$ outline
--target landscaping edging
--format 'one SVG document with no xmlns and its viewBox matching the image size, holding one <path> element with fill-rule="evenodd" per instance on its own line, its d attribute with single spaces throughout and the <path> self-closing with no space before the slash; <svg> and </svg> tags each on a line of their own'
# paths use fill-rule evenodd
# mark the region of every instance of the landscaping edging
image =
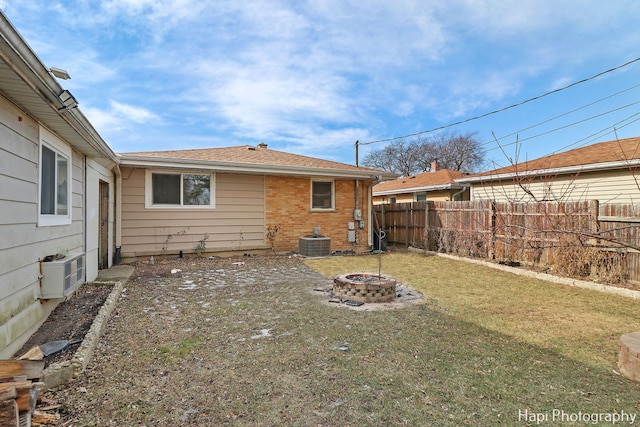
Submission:
<svg viewBox="0 0 640 427">
<path fill-rule="evenodd" d="M 413 247 L 408 247 L 409 252 L 430 254 L 447 258 L 485 266 L 519 275 L 538 279 L 560 284 L 609 293 L 635 299 L 640 299 L 640 291 L 632 290 L 613 286 L 609 286 L 593 282 L 563 277 L 556 276 L 549 274 L 536 272 L 520 268 L 497 264 L 486 261 L 433 252 Z"/>
<path fill-rule="evenodd" d="M 47 389 L 53 389 L 58 387 L 81 375 L 88 365 L 92 358 L 100 337 L 104 331 L 108 320 L 114 309 L 128 279 L 128 274 L 126 277 L 119 280 L 113 281 L 108 280 L 102 281 L 98 279 L 95 283 L 114 283 L 113 288 L 94 320 L 89 331 L 88 331 L 79 347 L 71 360 L 52 364 L 43 370 L 40 381 L 45 383 Z"/>
</svg>

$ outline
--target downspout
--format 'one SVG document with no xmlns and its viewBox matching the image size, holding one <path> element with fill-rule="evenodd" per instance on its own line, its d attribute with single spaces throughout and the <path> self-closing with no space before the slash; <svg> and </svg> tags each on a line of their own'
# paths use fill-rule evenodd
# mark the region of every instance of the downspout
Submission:
<svg viewBox="0 0 640 427">
<path fill-rule="evenodd" d="M 121 231 L 122 223 L 121 225 L 122 193 L 122 174 L 118 164 L 117 163 L 113 169 L 116 178 L 115 189 L 114 209 L 115 231 L 115 249 L 113 265 L 118 265 L 120 261 L 122 240 Z"/>
<path fill-rule="evenodd" d="M 452 201 L 456 201 L 456 197 L 459 195 L 460 195 L 466 191 L 469 187 L 464 187 L 459 191 L 457 192 L 452 195 Z"/>
<path fill-rule="evenodd" d="M 87 179 L 87 157 L 85 154 L 83 157 L 83 195 L 83 225 L 83 248 L 82 252 L 87 253 L 88 245 L 87 238 L 88 240 L 88 227 L 87 223 L 88 218 L 87 201 L 88 194 L 87 192 L 88 188 Z M 85 277 L 82 279 L 86 280 L 87 276 L 86 275 L 87 273 L 85 268 L 84 270 Z M 87 254 L 84 258 L 86 259 Z"/>
</svg>

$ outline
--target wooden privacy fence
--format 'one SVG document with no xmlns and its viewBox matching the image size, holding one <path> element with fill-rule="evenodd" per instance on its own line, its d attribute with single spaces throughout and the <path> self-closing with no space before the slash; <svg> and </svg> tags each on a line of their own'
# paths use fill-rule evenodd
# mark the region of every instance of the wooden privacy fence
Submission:
<svg viewBox="0 0 640 427">
<path fill-rule="evenodd" d="M 572 202 L 515 203 L 481 200 L 458 202 L 422 202 L 374 205 L 375 222 L 386 232 L 387 244 L 420 247 L 428 250 L 496 260 L 509 264 L 522 262 L 540 266 L 557 273 L 583 277 L 610 282 L 640 282 L 640 206 L 599 204 L 597 200 Z"/>
</svg>

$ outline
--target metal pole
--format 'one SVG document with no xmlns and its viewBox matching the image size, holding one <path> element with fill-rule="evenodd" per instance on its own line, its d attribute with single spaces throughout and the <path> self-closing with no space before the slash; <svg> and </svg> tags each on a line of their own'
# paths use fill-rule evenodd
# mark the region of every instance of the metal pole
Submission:
<svg viewBox="0 0 640 427">
<path fill-rule="evenodd" d="M 386 233 L 381 229 L 379 231 L 379 237 L 378 241 L 379 245 L 378 256 L 378 278 L 380 281 L 381 277 L 381 268 L 382 252 L 381 248 L 382 244 L 382 240 L 386 237 Z"/>
</svg>

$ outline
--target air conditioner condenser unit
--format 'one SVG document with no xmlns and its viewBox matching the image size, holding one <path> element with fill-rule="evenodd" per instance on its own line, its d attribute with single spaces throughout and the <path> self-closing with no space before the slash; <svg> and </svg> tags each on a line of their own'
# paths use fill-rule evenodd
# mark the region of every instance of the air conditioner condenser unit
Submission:
<svg viewBox="0 0 640 427">
<path fill-rule="evenodd" d="M 85 253 L 67 255 L 63 258 L 46 262 L 42 262 L 41 298 L 45 299 L 58 298 L 64 298 L 73 292 L 79 285 L 85 281 Z"/>
</svg>

